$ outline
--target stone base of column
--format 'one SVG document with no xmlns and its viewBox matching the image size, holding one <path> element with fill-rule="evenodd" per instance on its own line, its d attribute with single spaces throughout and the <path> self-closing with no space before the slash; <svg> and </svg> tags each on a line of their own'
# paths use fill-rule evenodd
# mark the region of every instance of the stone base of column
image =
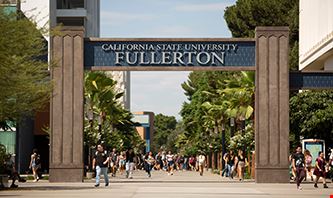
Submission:
<svg viewBox="0 0 333 198">
<path fill-rule="evenodd" d="M 49 182 L 83 182 L 84 175 L 83 168 L 50 168 L 49 171 Z"/>
<path fill-rule="evenodd" d="M 288 168 L 256 168 L 255 173 L 255 179 L 256 183 L 290 183 L 289 170 Z"/>
</svg>

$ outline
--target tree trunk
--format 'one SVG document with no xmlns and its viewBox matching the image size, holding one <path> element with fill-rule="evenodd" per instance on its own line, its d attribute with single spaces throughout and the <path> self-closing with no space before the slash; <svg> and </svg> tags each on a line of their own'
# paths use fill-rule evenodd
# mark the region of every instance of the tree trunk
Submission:
<svg viewBox="0 0 333 198">
<path fill-rule="evenodd" d="M 212 170 L 213 172 L 216 168 L 215 157 L 215 152 L 212 152 Z"/>
</svg>

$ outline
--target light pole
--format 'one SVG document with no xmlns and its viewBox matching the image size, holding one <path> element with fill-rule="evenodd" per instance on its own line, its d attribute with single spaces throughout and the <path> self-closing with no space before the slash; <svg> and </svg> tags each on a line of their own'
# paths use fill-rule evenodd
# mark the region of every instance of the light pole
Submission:
<svg viewBox="0 0 333 198">
<path fill-rule="evenodd" d="M 222 170 L 224 169 L 225 165 L 225 161 L 223 159 L 224 154 L 225 156 L 226 151 L 225 136 L 225 125 L 226 124 L 222 123 Z"/>
<path fill-rule="evenodd" d="M 102 117 L 100 114 L 97 119 L 98 123 L 98 132 L 101 139 L 102 124 Z"/>
<path fill-rule="evenodd" d="M 90 132 L 92 135 L 93 129 L 93 121 L 94 117 L 92 109 L 89 109 L 87 113 L 87 115 L 90 125 Z M 92 159 L 92 144 L 91 146 L 88 140 L 88 147 L 89 151 L 88 158 L 88 162 L 89 170 L 93 169 L 92 168 L 92 163 L 91 165 Z"/>
<path fill-rule="evenodd" d="M 235 128 L 235 119 L 234 118 L 230 118 L 230 137 L 233 137 L 234 136 Z"/>
<path fill-rule="evenodd" d="M 245 118 L 241 118 L 241 127 L 242 135 L 244 135 L 245 131 L 245 125 L 246 127 Z"/>
</svg>

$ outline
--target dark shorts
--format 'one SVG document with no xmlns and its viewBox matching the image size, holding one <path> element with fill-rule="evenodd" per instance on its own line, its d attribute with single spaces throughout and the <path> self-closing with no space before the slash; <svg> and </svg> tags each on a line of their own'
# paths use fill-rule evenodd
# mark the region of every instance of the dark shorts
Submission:
<svg viewBox="0 0 333 198">
<path fill-rule="evenodd" d="M 168 166 L 170 167 L 174 165 L 174 161 L 168 161 Z"/>
</svg>

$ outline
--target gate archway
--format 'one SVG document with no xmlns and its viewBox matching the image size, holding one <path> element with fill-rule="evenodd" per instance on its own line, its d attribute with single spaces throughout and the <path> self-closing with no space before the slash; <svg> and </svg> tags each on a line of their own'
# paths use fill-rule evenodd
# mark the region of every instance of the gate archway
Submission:
<svg viewBox="0 0 333 198">
<path fill-rule="evenodd" d="M 289 183 L 288 157 L 289 151 L 289 84 L 288 51 L 289 31 L 287 27 L 256 27 L 256 39 L 127 39 L 102 39 L 84 38 L 84 29 L 76 27 L 63 27 L 61 35 L 54 36 L 51 41 L 52 49 L 51 58 L 58 63 L 57 67 L 52 68 L 51 76 L 54 82 L 54 88 L 51 101 L 51 115 L 50 126 L 51 130 L 50 151 L 50 182 L 79 182 L 83 180 L 83 81 L 84 66 L 94 70 L 142 70 L 147 71 L 166 70 L 224 70 L 228 71 L 235 70 L 256 70 L 255 119 L 256 183 Z M 119 54 L 115 54 L 112 60 L 108 56 L 110 46 L 103 45 L 111 42 L 144 42 L 152 44 L 159 42 L 168 46 L 168 42 L 174 44 L 175 48 L 165 49 L 169 53 L 159 54 L 151 53 L 147 57 L 150 61 L 146 60 L 138 46 L 137 51 L 138 60 L 136 64 L 127 57 L 127 53 L 122 49 L 117 50 Z M 202 48 L 195 54 L 184 56 L 187 47 L 177 48 L 177 41 L 180 45 L 184 43 L 203 43 L 210 44 L 211 51 Z M 251 48 L 242 48 L 242 44 L 253 44 L 253 52 L 247 51 Z M 228 61 L 226 55 L 229 50 L 233 53 Z M 120 63 L 127 59 L 127 65 Z M 239 44 L 237 49 L 231 44 Z M 91 41 L 95 44 L 90 49 Z M 99 57 L 103 52 L 105 57 Z M 223 48 L 223 43 L 228 44 Z M 214 53 L 220 50 L 220 54 Z M 254 63 L 249 63 L 252 59 Z"/>
</svg>

